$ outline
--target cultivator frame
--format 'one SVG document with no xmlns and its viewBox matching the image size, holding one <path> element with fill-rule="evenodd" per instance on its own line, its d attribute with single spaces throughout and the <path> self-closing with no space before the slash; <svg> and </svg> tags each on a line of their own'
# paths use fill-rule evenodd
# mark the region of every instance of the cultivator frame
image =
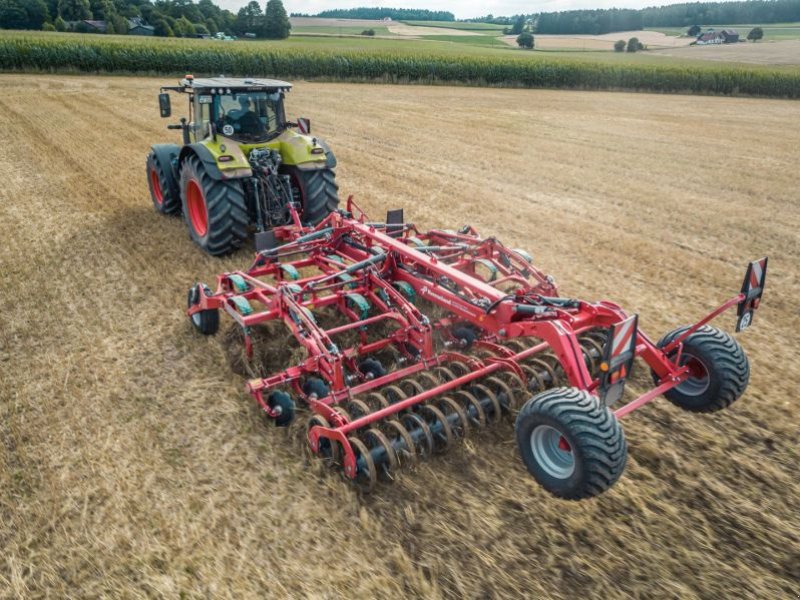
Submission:
<svg viewBox="0 0 800 600">
<path fill-rule="evenodd" d="M 400 464 L 445 447 L 472 428 L 497 420 L 505 413 L 518 411 L 523 400 L 561 384 L 592 397 L 593 409 L 614 421 L 699 375 L 698 366 L 681 358 L 682 344 L 723 311 L 739 305 L 739 324 L 749 325 L 763 293 L 766 259 L 750 264 L 743 290 L 691 327 L 682 329 L 660 346 L 638 329 L 638 319 L 610 301 L 591 302 L 559 296 L 554 280 L 534 267 L 526 252 L 507 248 L 494 238 L 482 238 L 468 225 L 457 231 L 436 229 L 424 232 L 403 221 L 402 211 L 390 211 L 385 222 L 371 222 L 350 197 L 345 211 L 335 211 L 316 227 L 304 227 L 293 210 L 293 224 L 274 229 L 274 247 L 258 252 L 250 268 L 218 275 L 216 291 L 199 284 L 190 291 L 188 314 L 196 326 L 224 310 L 241 326 L 249 355 L 253 327 L 280 319 L 306 351 L 309 358 L 272 376 L 251 379 L 246 387 L 268 416 L 286 422 L 295 410 L 290 395 L 303 400 L 313 414 L 307 430 L 311 450 L 341 465 L 346 476 L 371 489 L 381 474 L 391 476 Z M 655 387 L 612 412 L 609 408 L 619 401 L 635 356 L 644 360 L 653 372 Z M 560 452 L 578 452 L 578 438 L 554 425 L 559 432 L 552 468 L 556 469 Z M 313 312 L 334 310 L 343 322 L 327 329 L 318 323 Z M 541 484 L 562 497 L 584 497 L 594 492 L 558 493 L 528 465 Z M 333 339 L 346 333 L 360 340 L 341 349 Z M 389 372 L 375 356 L 393 354 L 395 369 Z M 435 306 L 443 315 L 437 319 L 423 312 L 420 305 Z M 394 328 L 373 339 L 368 332 L 389 324 Z M 217 326 L 200 330 L 213 334 Z M 706 364 L 706 377 L 714 375 Z"/>
</svg>

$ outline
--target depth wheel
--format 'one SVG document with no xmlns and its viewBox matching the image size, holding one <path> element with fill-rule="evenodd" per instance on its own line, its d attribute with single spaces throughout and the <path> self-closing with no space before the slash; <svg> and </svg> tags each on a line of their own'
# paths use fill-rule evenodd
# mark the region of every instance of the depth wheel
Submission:
<svg viewBox="0 0 800 600">
<path fill-rule="evenodd" d="M 749 362 L 741 345 L 730 335 L 713 327 L 703 326 L 684 340 L 680 358 L 680 365 L 689 367 L 690 375 L 688 379 L 665 393 L 664 396 L 674 404 L 688 411 L 704 413 L 719 411 L 729 406 L 743 394 L 749 382 Z M 682 327 L 667 334 L 657 344 L 663 348 L 688 328 Z M 653 374 L 654 381 L 659 384 L 658 378 Z M 674 350 L 670 356 L 676 355 Z"/>
<path fill-rule="evenodd" d="M 219 309 L 208 309 L 199 311 L 191 315 L 190 319 L 193 326 L 197 331 L 204 335 L 212 335 L 216 334 L 219 328 Z M 212 294 L 211 290 L 206 286 L 198 283 L 189 290 L 187 298 L 187 308 L 197 305 L 200 300 L 200 289 L 202 288 L 207 297 Z"/>
<path fill-rule="evenodd" d="M 555 388 L 534 396 L 522 408 L 517 418 L 515 428 L 518 446 L 524 463 L 537 482 L 555 497 L 576 500 L 597 496 L 611 487 L 620 477 L 626 464 L 627 448 L 623 432 L 614 414 L 587 391 L 574 388 Z"/>
</svg>

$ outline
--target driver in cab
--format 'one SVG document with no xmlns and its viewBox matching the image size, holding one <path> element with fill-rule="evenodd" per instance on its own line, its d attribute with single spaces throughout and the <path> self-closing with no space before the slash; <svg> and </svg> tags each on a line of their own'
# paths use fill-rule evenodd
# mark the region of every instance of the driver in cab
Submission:
<svg viewBox="0 0 800 600">
<path fill-rule="evenodd" d="M 261 120 L 251 108 L 252 103 L 250 98 L 247 94 L 238 95 L 238 101 L 240 106 L 240 110 L 230 113 L 231 118 L 237 131 L 244 134 L 258 136 L 262 135 L 266 132 L 264 126 Z"/>
</svg>

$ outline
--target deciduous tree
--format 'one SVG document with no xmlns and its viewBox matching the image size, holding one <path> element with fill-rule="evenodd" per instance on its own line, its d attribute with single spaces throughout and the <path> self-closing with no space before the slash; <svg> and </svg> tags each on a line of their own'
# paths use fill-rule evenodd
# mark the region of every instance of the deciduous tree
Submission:
<svg viewBox="0 0 800 600">
<path fill-rule="evenodd" d="M 289 37 L 291 26 L 287 13 L 281 0 L 269 0 L 266 5 L 263 32 L 263 37 L 270 39 L 284 39 Z"/>
<path fill-rule="evenodd" d="M 516 39 L 517 44 L 522 48 L 528 49 L 532 49 L 534 46 L 534 36 L 531 34 L 526 32 L 520 34 Z"/>
</svg>

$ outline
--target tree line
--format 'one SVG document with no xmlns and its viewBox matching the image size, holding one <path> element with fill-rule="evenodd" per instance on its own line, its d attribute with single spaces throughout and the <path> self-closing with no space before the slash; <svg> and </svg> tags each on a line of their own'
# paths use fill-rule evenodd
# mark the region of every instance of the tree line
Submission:
<svg viewBox="0 0 800 600">
<path fill-rule="evenodd" d="M 543 34 L 592 34 L 597 35 L 617 31 L 639 30 L 643 28 L 643 19 L 641 11 L 630 9 L 598 9 L 594 10 L 577 10 L 540 14 L 534 19 L 536 32 Z"/>
<path fill-rule="evenodd" d="M 642 8 L 644 27 L 681 27 L 689 25 L 772 23 L 800 21 L 800 2 L 796 0 L 746 0 L 727 2 L 701 2 Z"/>
<path fill-rule="evenodd" d="M 193 37 L 223 33 L 230 36 L 243 36 L 273 39 L 282 39 L 289 36 L 291 25 L 281 0 L 268 0 L 264 9 L 254 0 L 242 8 L 235 14 L 218 6 L 211 0 L 156 0 L 152 3 L 148 0 L 0 0 L 0 28 L 9 29 L 47 30 L 89 32 L 94 30 L 82 21 L 89 20 L 106 22 L 107 33 L 127 34 L 130 26 L 130 20 L 135 19 L 154 28 L 154 35 L 165 37 Z"/>
<path fill-rule="evenodd" d="M 617 31 L 637 30 L 656 27 L 686 27 L 696 24 L 737 24 L 791 22 L 800 21 L 800 0 L 742 0 L 727 2 L 698 2 L 652 7 L 637 10 L 629 9 L 611 9 L 577 10 L 534 14 L 530 16 L 536 32 L 544 34 L 602 34 Z"/>
<path fill-rule="evenodd" d="M 326 10 L 314 15 L 299 13 L 292 13 L 292 16 L 301 17 L 333 18 L 375 20 L 381 20 L 388 17 L 394 20 L 448 21 L 456 21 L 453 13 L 446 11 L 433 11 L 425 9 L 402 9 L 382 7 L 360 7 L 349 9 L 334 9 Z"/>
</svg>

